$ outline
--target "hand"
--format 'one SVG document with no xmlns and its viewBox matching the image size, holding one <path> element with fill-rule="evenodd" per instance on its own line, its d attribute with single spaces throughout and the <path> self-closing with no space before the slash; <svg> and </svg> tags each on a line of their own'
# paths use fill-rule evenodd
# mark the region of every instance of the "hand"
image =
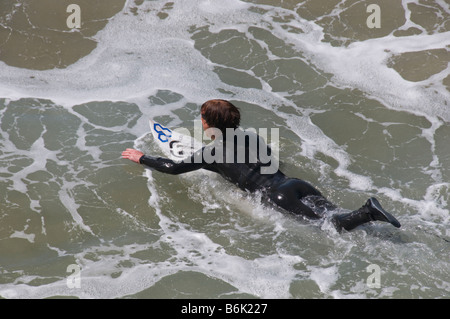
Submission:
<svg viewBox="0 0 450 319">
<path fill-rule="evenodd" d="M 133 149 L 127 148 L 126 150 L 122 152 L 122 158 L 131 160 L 132 161 L 139 164 L 139 159 L 145 154 L 135 149 Z"/>
</svg>

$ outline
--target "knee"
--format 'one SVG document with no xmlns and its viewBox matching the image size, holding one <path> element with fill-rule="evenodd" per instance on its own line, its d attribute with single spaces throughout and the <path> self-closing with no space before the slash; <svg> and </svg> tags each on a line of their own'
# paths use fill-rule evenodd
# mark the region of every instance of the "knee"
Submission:
<svg viewBox="0 0 450 319">
<path fill-rule="evenodd" d="M 300 216 L 304 216 L 311 219 L 318 219 L 322 217 L 322 216 L 318 214 L 310 207 L 304 204 L 298 197 L 294 196 L 289 196 L 289 192 L 288 194 L 281 192 L 277 192 L 269 196 L 272 202 L 279 207 L 292 214 Z"/>
</svg>

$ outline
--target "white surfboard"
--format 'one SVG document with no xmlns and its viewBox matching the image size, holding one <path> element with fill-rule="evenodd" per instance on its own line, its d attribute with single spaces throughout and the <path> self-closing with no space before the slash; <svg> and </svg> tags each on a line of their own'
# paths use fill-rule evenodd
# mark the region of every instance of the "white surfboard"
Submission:
<svg viewBox="0 0 450 319">
<path fill-rule="evenodd" d="M 202 148 L 203 144 L 188 134 L 182 134 L 180 129 L 174 130 L 168 128 L 161 124 L 150 119 L 149 122 L 152 134 L 155 142 L 166 156 L 173 160 L 178 162 L 182 160 L 187 157 L 191 156 L 194 152 Z"/>
</svg>

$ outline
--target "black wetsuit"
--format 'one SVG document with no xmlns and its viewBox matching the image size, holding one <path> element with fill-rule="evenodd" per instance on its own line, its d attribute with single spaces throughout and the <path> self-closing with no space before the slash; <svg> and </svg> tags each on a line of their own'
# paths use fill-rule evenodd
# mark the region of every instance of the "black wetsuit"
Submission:
<svg viewBox="0 0 450 319">
<path fill-rule="evenodd" d="M 271 167 L 271 151 L 262 138 L 255 134 L 250 139 L 251 134 L 245 133 L 245 139 L 238 138 L 239 134 L 233 135 L 229 142 L 227 138 L 217 140 L 180 162 L 175 162 L 169 159 L 144 155 L 139 159 L 140 163 L 164 173 L 177 174 L 203 169 L 216 172 L 245 191 L 253 192 L 260 191 L 263 195 L 263 200 L 270 202 L 291 213 L 313 219 L 324 218 L 326 213 L 335 211 L 337 207 L 326 199 L 319 191 L 306 181 L 296 178 L 289 178 L 276 167 L 275 173 L 264 174 L 262 169 Z M 390 214 L 383 209 L 376 198 L 371 197 L 364 205 L 357 210 L 348 213 L 340 214 L 333 213 L 331 219 L 336 228 L 340 231 L 344 229 L 351 230 L 360 225 L 375 220 L 388 222 L 396 227 L 400 227 L 400 223 Z M 244 132 L 238 129 L 234 132 Z M 262 161 L 262 156 L 268 160 Z"/>
<path fill-rule="evenodd" d="M 262 138 L 255 134 L 257 139 L 251 139 L 250 134 L 245 132 L 245 141 L 239 140 L 236 134 L 234 138 L 234 143 L 227 143 L 227 138 L 216 141 L 204 147 L 195 154 L 181 162 L 175 162 L 167 158 L 155 157 L 145 155 L 141 157 L 139 162 L 160 172 L 171 174 L 179 174 L 200 169 L 204 169 L 218 173 L 222 176 L 242 189 L 251 192 L 259 191 L 264 195 L 264 199 L 275 204 L 285 210 L 297 215 L 302 215 L 314 219 L 323 217 L 322 211 L 337 208 L 325 199 L 319 191 L 306 181 L 300 179 L 288 177 L 278 169 L 273 174 L 264 174 L 260 172 L 263 167 L 269 167 L 271 162 L 261 162 L 260 154 L 266 154 L 268 159 L 271 155 L 271 151 Z M 222 148 L 222 154 L 214 161 L 206 161 L 204 154 L 216 155 L 218 148 Z M 314 209 L 306 205 L 302 200 L 308 202 Z M 231 152 L 232 156 L 227 158 L 227 152 Z M 241 157 L 244 153 L 245 158 Z"/>
</svg>

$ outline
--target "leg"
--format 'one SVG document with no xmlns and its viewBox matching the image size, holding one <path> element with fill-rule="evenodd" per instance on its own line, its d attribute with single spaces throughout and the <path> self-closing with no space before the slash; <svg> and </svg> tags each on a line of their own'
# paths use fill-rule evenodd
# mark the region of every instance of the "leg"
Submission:
<svg viewBox="0 0 450 319">
<path fill-rule="evenodd" d="M 318 219 L 323 217 L 322 215 L 303 203 L 301 199 L 310 196 L 323 198 L 318 190 L 317 190 L 308 183 L 302 180 L 292 178 L 286 181 L 276 188 L 276 189 L 269 193 L 269 199 L 278 206 L 296 215 L 301 215 L 313 219 Z"/>
<path fill-rule="evenodd" d="M 336 215 L 333 216 L 333 222 L 339 232 L 343 229 L 350 231 L 358 226 L 371 221 L 381 221 L 390 223 L 397 228 L 401 227 L 401 226 L 397 219 L 389 213 L 384 210 L 376 198 L 372 197 L 362 207 L 355 211 L 346 214 Z"/>
<path fill-rule="evenodd" d="M 325 213 L 333 211 L 338 208 L 322 196 L 321 193 L 308 183 L 298 179 L 289 179 L 283 183 L 269 194 L 269 199 L 280 207 L 294 214 L 304 216 L 313 219 L 323 218 Z M 332 216 L 333 223 L 339 232 L 343 229 L 350 231 L 358 226 L 371 221 L 380 221 L 387 222 L 398 228 L 401 226 L 397 219 L 389 213 L 384 210 L 376 198 L 372 197 L 362 207 L 355 211 L 344 214 L 336 214 Z"/>
<path fill-rule="evenodd" d="M 309 195 L 302 199 L 303 202 L 312 209 L 319 214 L 323 216 L 324 215 L 331 212 L 335 211 L 338 207 L 329 201 L 324 197 L 321 194 L 320 196 L 314 195 Z"/>
</svg>

